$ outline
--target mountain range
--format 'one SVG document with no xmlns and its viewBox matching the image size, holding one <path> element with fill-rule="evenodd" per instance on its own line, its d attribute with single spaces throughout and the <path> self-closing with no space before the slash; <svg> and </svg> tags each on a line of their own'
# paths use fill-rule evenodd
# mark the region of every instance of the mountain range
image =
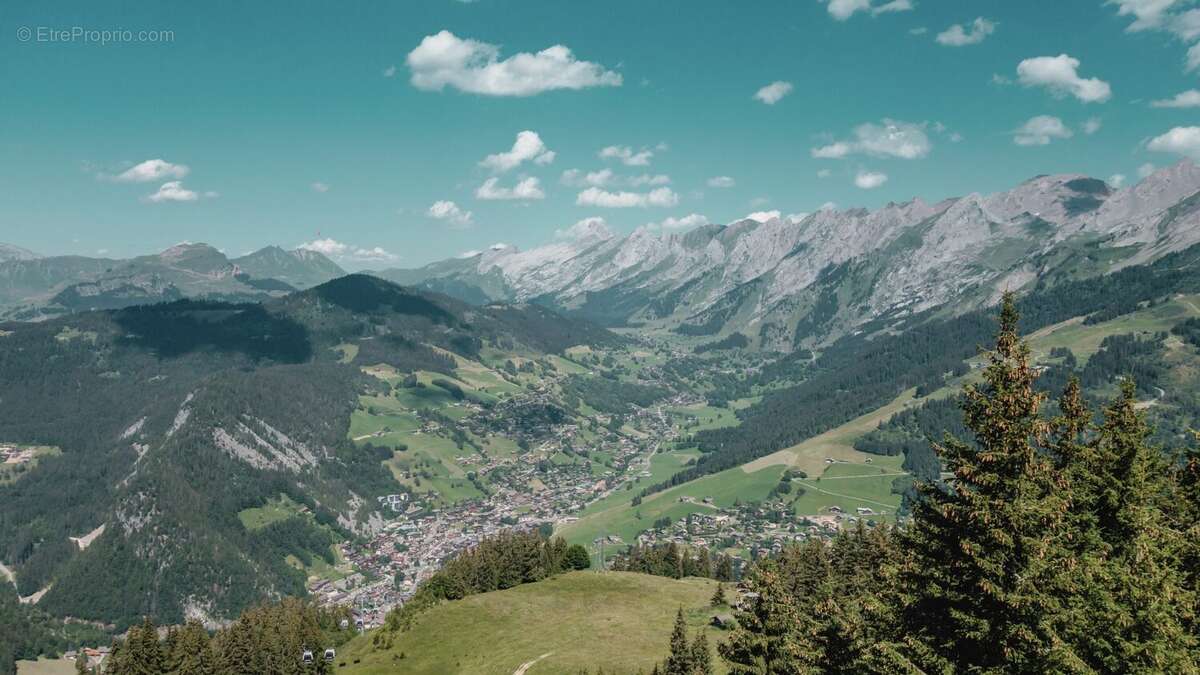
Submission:
<svg viewBox="0 0 1200 675">
<path fill-rule="evenodd" d="M 302 249 L 287 251 L 274 245 L 232 260 L 214 247 L 201 243 L 182 243 L 158 253 L 125 260 L 76 256 L 44 257 L 12 245 L 0 244 L 0 316 L 11 319 L 30 320 L 94 309 L 110 309 L 151 302 L 170 301 L 186 297 L 246 301 L 256 301 L 311 287 L 345 274 L 344 270 L 319 252 Z"/>
<path fill-rule="evenodd" d="M 1151 261 L 1200 241 L 1200 169 L 1188 160 L 1149 175 L 1137 184 L 1119 189 L 1098 179 L 1076 174 L 1037 176 L 999 194 L 972 194 L 931 204 L 917 199 L 876 209 L 823 210 L 800 217 L 747 218 L 725 225 L 708 224 L 685 232 L 660 232 L 643 227 L 626 236 L 617 236 L 599 219 L 583 220 L 552 244 L 524 251 L 503 244 L 463 258 L 438 262 L 414 270 L 383 270 L 379 276 L 477 302 L 520 300 L 541 303 L 613 326 L 639 326 L 643 331 L 712 336 L 743 332 L 760 349 L 783 351 L 827 342 L 876 319 L 898 318 L 950 304 L 957 313 L 993 303 L 1004 289 L 1020 290 L 1100 274 Z"/>
<path fill-rule="evenodd" d="M 1022 290 L 1110 272 L 1148 262 L 1200 242 L 1200 168 L 1186 160 L 1149 175 L 1135 185 L 1120 188 L 1081 174 L 1041 175 L 997 194 L 971 194 L 930 204 L 919 199 L 875 209 L 822 210 L 802 216 L 745 218 L 725 225 L 707 224 L 684 232 L 663 232 L 644 226 L 625 236 L 613 233 L 599 217 L 586 219 L 560 234 L 555 242 L 526 251 L 498 243 L 487 250 L 413 269 L 387 269 L 371 273 L 399 284 L 439 292 L 479 306 L 492 302 L 531 302 L 606 325 L 694 336 L 745 334 L 753 348 L 781 352 L 824 344 L 878 319 L 899 319 L 934 308 L 959 313 L 991 304 L 1004 289 Z M 346 273 L 319 252 L 270 246 L 233 260 L 209 245 L 182 243 L 157 254 L 122 260 L 72 256 L 42 257 L 15 246 L 0 245 L 0 317 L 21 320 L 186 297 L 244 301 L 259 300 L 310 287 Z"/>
</svg>

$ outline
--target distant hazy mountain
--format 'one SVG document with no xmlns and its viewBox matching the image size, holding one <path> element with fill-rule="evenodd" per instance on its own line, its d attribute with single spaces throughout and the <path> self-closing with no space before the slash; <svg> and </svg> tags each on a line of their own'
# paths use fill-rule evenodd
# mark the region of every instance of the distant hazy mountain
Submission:
<svg viewBox="0 0 1200 675">
<path fill-rule="evenodd" d="M 1102 274 L 1157 258 L 1200 241 L 1200 169 L 1187 160 L 1154 173 L 1136 185 L 1117 190 L 1100 180 L 1076 174 L 1035 177 L 1007 191 L 991 195 L 972 194 L 929 205 L 919 199 L 874 210 L 819 211 L 800 219 L 743 220 L 726 225 L 708 225 L 682 233 L 659 233 L 642 228 L 627 236 L 616 236 L 597 221 L 584 221 L 559 242 L 527 251 L 501 246 L 468 258 L 439 262 L 417 270 L 390 270 L 379 273 L 386 278 L 441 291 L 472 302 L 530 299 L 613 325 L 631 324 L 695 335 L 725 335 L 736 329 L 751 336 L 760 347 L 783 350 L 843 334 L 873 318 L 904 315 L 953 302 L 953 311 L 964 311 L 994 300 L 1003 288 L 1021 289 L 1033 283 L 1051 284 L 1064 278 Z"/>
<path fill-rule="evenodd" d="M 12 260 L 31 260 L 42 257 L 33 252 L 23 248 L 8 244 L 0 243 L 0 262 Z"/>
<path fill-rule="evenodd" d="M 0 258 L 0 314 L 8 318 L 26 320 L 91 309 L 111 309 L 143 303 L 194 297 L 239 301 L 264 299 L 324 282 L 345 274 L 343 270 L 323 255 L 312 251 L 285 251 L 276 247 L 269 247 L 232 261 L 218 250 L 203 243 L 182 243 L 158 253 L 125 260 L 102 259 L 73 256 Z M 4 244 L 0 251 L 24 251 Z"/>
<path fill-rule="evenodd" d="M 308 288 L 347 274 L 342 268 L 319 252 L 303 249 L 287 251 L 277 246 L 268 246 L 242 257 L 233 259 L 232 263 L 252 277 L 266 279 L 275 279 L 285 282 L 298 289 Z"/>
</svg>

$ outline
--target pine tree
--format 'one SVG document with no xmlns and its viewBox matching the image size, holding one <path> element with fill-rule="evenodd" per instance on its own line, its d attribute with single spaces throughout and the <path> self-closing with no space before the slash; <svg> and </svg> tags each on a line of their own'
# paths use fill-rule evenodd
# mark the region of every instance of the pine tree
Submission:
<svg viewBox="0 0 1200 675">
<path fill-rule="evenodd" d="M 692 675 L 693 662 L 692 653 L 688 640 L 686 623 L 681 606 L 677 612 L 674 626 L 670 640 L 670 654 L 664 664 L 664 675 Z"/>
<path fill-rule="evenodd" d="M 215 657 L 208 634 L 199 622 L 189 621 L 183 628 L 178 631 L 171 659 L 176 665 L 178 675 L 215 675 Z"/>
<path fill-rule="evenodd" d="M 691 665 L 691 675 L 713 675 L 714 672 L 711 655 L 706 635 L 702 627 L 694 639 L 690 647 Z"/>
<path fill-rule="evenodd" d="M 1101 576 L 1102 587 L 1096 595 L 1105 601 L 1092 606 L 1096 619 L 1089 658 L 1100 669 L 1137 673 L 1200 673 L 1196 636 L 1189 630 L 1186 617 L 1195 612 L 1195 595 L 1189 591 L 1180 558 L 1187 555 L 1184 534 L 1173 528 L 1163 508 L 1171 487 L 1161 453 L 1147 443 L 1150 431 L 1136 405 L 1136 386 L 1128 377 L 1122 384 L 1121 396 L 1105 410 L 1105 419 L 1095 444 L 1098 461 L 1096 471 L 1100 484 L 1096 511 L 1100 534 L 1110 554 Z"/>
<path fill-rule="evenodd" d="M 715 577 L 719 580 L 729 582 L 734 581 L 734 574 L 732 560 L 728 554 L 722 554 L 716 568 Z"/>
<path fill-rule="evenodd" d="M 734 675 L 801 675 L 821 672 L 818 667 L 820 656 L 812 644 L 812 623 L 798 611 L 794 597 L 783 580 L 776 564 L 768 560 L 755 566 L 746 584 L 758 597 L 749 601 L 746 607 L 736 613 L 737 625 L 727 641 L 718 645 L 718 652 Z"/>
<path fill-rule="evenodd" d="M 1003 298 L 995 349 L 989 355 L 983 383 L 965 388 L 964 423 L 974 433 L 975 444 L 952 438 L 934 448 L 955 476 L 948 489 L 924 485 L 904 542 L 908 551 L 903 577 L 911 596 L 903 612 L 902 651 L 922 669 L 934 671 L 960 670 L 1035 672 L 1080 670 L 1082 666 L 1055 632 L 1056 618 L 1064 613 L 1061 603 L 1069 555 L 1061 543 L 1070 501 L 1069 486 L 1044 452 L 1043 444 L 1049 430 L 1039 415 L 1044 396 L 1033 389 L 1036 373 L 1029 361 L 1029 348 L 1018 337 L 1018 315 L 1011 292 Z"/>
<path fill-rule="evenodd" d="M 723 583 L 718 583 L 716 588 L 710 601 L 710 605 L 714 607 L 722 606 L 727 604 L 727 600 Z"/>
<path fill-rule="evenodd" d="M 88 664 L 89 659 L 82 649 L 80 649 L 75 660 L 75 673 L 78 675 L 89 675 L 92 671 Z"/>
</svg>

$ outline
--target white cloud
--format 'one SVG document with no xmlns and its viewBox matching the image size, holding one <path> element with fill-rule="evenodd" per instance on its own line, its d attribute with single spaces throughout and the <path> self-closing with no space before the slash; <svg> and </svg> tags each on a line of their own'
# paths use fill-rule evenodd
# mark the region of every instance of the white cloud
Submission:
<svg viewBox="0 0 1200 675">
<path fill-rule="evenodd" d="M 832 175 L 832 171 L 829 169 L 821 169 L 816 172 L 817 177 L 822 179 L 830 177 Z"/>
<path fill-rule="evenodd" d="M 845 21 L 859 11 L 868 12 L 873 16 L 885 13 L 908 11 L 912 10 L 914 6 L 911 0 L 893 0 L 880 5 L 873 5 L 872 0 L 828 0 L 827 8 L 830 15 L 837 20 Z"/>
<path fill-rule="evenodd" d="M 1107 181 L 1109 185 L 1114 188 L 1118 188 L 1122 187 L 1126 180 L 1126 175 L 1117 173 L 1109 177 Z"/>
<path fill-rule="evenodd" d="M 842 158 L 853 153 L 860 153 L 878 157 L 891 157 L 903 159 L 917 159 L 925 157 L 930 152 L 932 145 L 922 125 L 897 121 L 885 118 L 880 125 L 869 123 L 859 125 L 855 130 L 855 141 L 839 141 L 823 146 L 811 149 L 811 155 L 815 158 Z"/>
<path fill-rule="evenodd" d="M 328 184 L 321 182 L 314 182 L 309 186 L 314 192 L 323 193 L 328 192 L 330 188 Z"/>
<path fill-rule="evenodd" d="M 1118 6 L 1118 16 L 1132 16 L 1136 19 L 1126 30 L 1130 32 L 1135 32 L 1162 27 L 1172 6 L 1177 4 L 1178 0 L 1108 0 L 1107 4 L 1113 4 Z"/>
<path fill-rule="evenodd" d="M 908 31 L 910 35 L 918 36 L 926 34 L 928 31 L 927 27 L 922 26 L 911 29 Z"/>
<path fill-rule="evenodd" d="M 1188 127 L 1176 127 L 1161 135 L 1150 140 L 1147 145 L 1148 150 L 1159 152 L 1167 152 L 1185 156 L 1194 159 L 1200 159 L 1200 127 L 1192 126 Z"/>
<path fill-rule="evenodd" d="M 653 207 L 672 207 L 678 204 L 679 197 L 671 188 L 661 187 L 646 193 L 630 192 L 626 191 L 612 192 L 595 187 L 590 187 L 577 194 L 576 204 L 584 206 L 593 206 L 610 208 Z"/>
<path fill-rule="evenodd" d="M 585 173 L 578 169 L 569 169 L 563 172 L 560 178 L 560 182 L 565 185 L 576 187 L 595 186 L 602 187 L 612 182 L 615 176 L 614 172 L 608 168 L 597 171 L 589 172 Z"/>
<path fill-rule="evenodd" d="M 1093 117 L 1086 120 L 1081 127 L 1083 131 L 1086 135 L 1090 135 L 1094 134 L 1100 130 L 1102 126 L 1102 119 L 1095 117 Z"/>
<path fill-rule="evenodd" d="M 660 229 L 677 231 L 697 227 L 708 223 L 710 219 L 700 214 L 693 213 L 686 216 L 677 218 L 673 217 L 668 217 L 659 222 L 647 223 L 645 227 L 652 230 Z"/>
<path fill-rule="evenodd" d="M 602 159 L 616 159 L 627 166 L 644 166 L 649 165 L 655 151 L 643 148 L 639 151 L 635 151 L 629 146 L 607 146 L 599 151 L 598 156 Z"/>
<path fill-rule="evenodd" d="M 483 200 L 540 200 L 545 198 L 545 192 L 541 189 L 539 179 L 535 177 L 525 177 L 518 181 L 514 187 L 510 188 L 498 186 L 499 178 L 493 177 L 488 179 L 477 189 L 475 194 L 476 198 Z"/>
<path fill-rule="evenodd" d="M 735 185 L 735 181 L 732 177 L 726 176 L 717 176 L 708 179 L 706 184 L 710 187 L 715 188 L 730 188 Z"/>
<path fill-rule="evenodd" d="M 1021 146 L 1042 146 L 1047 145 L 1054 139 L 1063 139 L 1072 137 L 1073 133 L 1059 118 L 1047 115 L 1040 115 L 1032 118 L 1014 132 L 1014 143 Z"/>
<path fill-rule="evenodd" d="M 455 202 L 447 200 L 439 200 L 430 206 L 427 212 L 428 216 L 435 219 L 445 221 L 452 226 L 459 227 L 465 227 L 471 225 L 473 221 L 473 216 L 472 212 L 461 209 Z"/>
<path fill-rule="evenodd" d="M 1180 93 L 1170 99 L 1155 100 L 1150 103 L 1151 107 L 1160 108 L 1185 108 L 1200 107 L 1200 91 L 1192 89 Z"/>
<path fill-rule="evenodd" d="M 399 257 L 378 246 L 366 248 L 354 246 L 329 238 L 325 238 L 303 243 L 296 247 L 300 249 L 315 251 L 337 261 L 368 262 L 386 262 L 395 260 Z"/>
<path fill-rule="evenodd" d="M 914 10 L 914 6 L 911 0 L 891 0 L 891 1 L 879 6 L 872 7 L 871 14 L 875 16 L 886 13 L 894 13 Z"/>
<path fill-rule="evenodd" d="M 111 178 L 120 182 L 155 182 L 170 178 L 181 179 L 187 176 L 190 171 L 188 166 L 180 164 L 173 164 L 161 159 L 151 159 L 142 162 Z"/>
<path fill-rule="evenodd" d="M 610 169 L 604 169 L 585 173 L 577 169 L 570 169 L 563 172 L 560 178 L 562 184 L 574 187 L 601 187 L 623 185 L 634 187 L 667 185 L 672 182 L 670 176 L 665 174 L 643 174 L 631 176 L 620 176 Z"/>
<path fill-rule="evenodd" d="M 781 216 L 781 211 L 777 210 L 771 210 L 769 211 L 759 211 L 748 214 L 743 218 L 746 219 L 753 220 L 760 223 L 764 223 L 770 220 L 780 218 Z"/>
<path fill-rule="evenodd" d="M 935 39 L 939 44 L 957 47 L 978 44 L 995 31 L 996 23 L 978 16 L 969 26 L 965 27 L 961 24 L 955 24 L 938 34 Z"/>
<path fill-rule="evenodd" d="M 555 45 L 535 53 L 518 53 L 501 61 L 499 46 L 470 39 L 463 39 L 444 29 L 436 34 L 427 36 L 406 58 L 413 86 L 423 90 L 442 91 L 447 85 L 465 92 L 493 96 L 532 96 L 549 90 L 568 89 L 573 90 L 601 86 L 621 86 L 622 76 L 595 63 L 577 60 L 569 49 L 562 45 Z"/>
<path fill-rule="evenodd" d="M 773 105 L 793 91 L 794 86 L 791 83 L 783 81 L 775 81 L 761 88 L 754 94 L 753 98 L 767 105 Z"/>
<path fill-rule="evenodd" d="M 194 191 L 184 188 L 181 181 L 170 181 L 161 185 L 156 192 L 143 198 L 144 201 L 153 203 L 172 202 L 184 202 L 197 201 L 202 195 Z M 218 193 L 212 192 L 206 192 L 203 196 L 208 197 L 216 197 Z"/>
<path fill-rule="evenodd" d="M 861 189 L 873 189 L 881 186 L 888 181 L 888 176 L 880 172 L 870 172 L 861 170 L 856 174 L 854 182 L 856 186 Z"/>
<path fill-rule="evenodd" d="M 382 73 L 385 78 L 389 78 L 394 77 L 397 71 L 396 65 L 391 65 L 384 69 Z"/>
<path fill-rule="evenodd" d="M 1025 87 L 1045 87 L 1056 97 L 1072 96 L 1085 103 L 1107 101 L 1111 96 L 1111 88 L 1108 83 L 1098 78 L 1081 78 L 1077 72 L 1081 61 L 1064 53 L 1057 56 L 1043 56 L 1022 60 L 1017 67 L 1018 80 Z"/>
<path fill-rule="evenodd" d="M 1197 43 L 1187 50 L 1186 59 L 1185 71 L 1190 72 L 1200 67 L 1200 43 Z"/>
<path fill-rule="evenodd" d="M 509 171 L 528 161 L 541 165 L 552 163 L 556 155 L 554 151 L 549 150 L 537 133 L 529 130 L 525 130 L 518 133 L 510 151 L 489 155 L 478 164 L 497 173 Z"/>
<path fill-rule="evenodd" d="M 1138 170 L 1138 174 L 1140 178 L 1145 178 L 1149 176 L 1155 172 L 1156 168 L 1152 163 L 1146 163 L 1139 166 Z"/>
<path fill-rule="evenodd" d="M 643 186 L 657 186 L 669 184 L 671 180 L 670 176 L 665 174 L 641 174 L 641 175 L 629 177 L 626 181 L 630 186 L 638 187 Z"/>
</svg>

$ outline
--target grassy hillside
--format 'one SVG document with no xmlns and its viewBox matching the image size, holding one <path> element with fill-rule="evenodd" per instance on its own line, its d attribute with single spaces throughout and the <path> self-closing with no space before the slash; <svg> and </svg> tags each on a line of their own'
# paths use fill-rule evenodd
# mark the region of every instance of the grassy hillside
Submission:
<svg viewBox="0 0 1200 675">
<path fill-rule="evenodd" d="M 715 611 L 707 606 L 716 582 L 695 578 L 677 580 L 624 572 L 573 572 L 544 581 L 446 603 L 423 614 L 413 629 L 398 636 L 391 650 L 374 650 L 370 633 L 351 642 L 338 655 L 340 673 L 363 674 L 402 673 L 440 675 L 459 673 L 510 675 L 527 662 L 538 660 L 527 671 L 530 675 L 571 674 L 603 665 L 606 673 L 647 672 L 666 655 L 675 611 L 681 606 L 693 628 L 707 624 Z M 709 641 L 714 645 L 721 637 L 721 632 L 710 628 Z"/>
</svg>

